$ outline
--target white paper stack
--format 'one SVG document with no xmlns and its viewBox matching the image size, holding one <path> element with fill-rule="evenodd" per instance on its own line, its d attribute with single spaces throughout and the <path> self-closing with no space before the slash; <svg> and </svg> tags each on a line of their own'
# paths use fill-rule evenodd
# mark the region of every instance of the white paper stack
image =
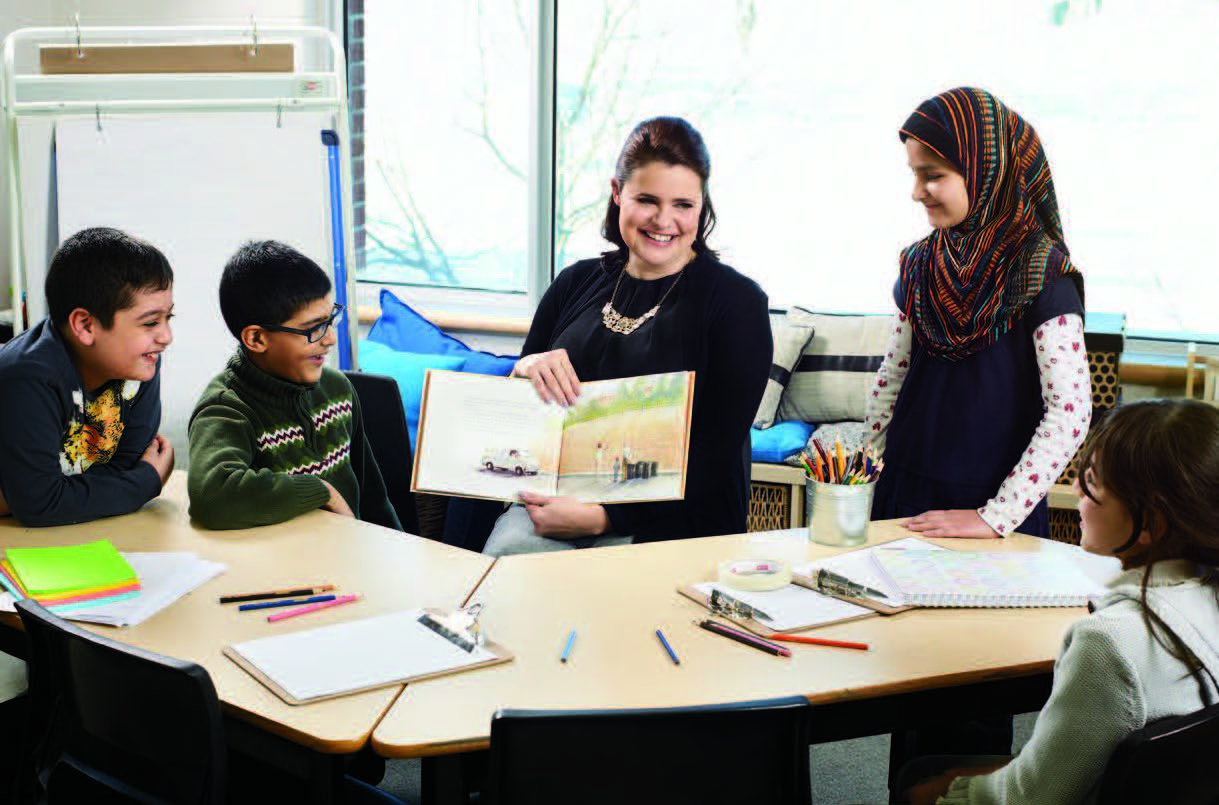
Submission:
<svg viewBox="0 0 1219 805">
<path fill-rule="evenodd" d="M 123 552 L 124 556 L 140 578 L 142 588 L 139 594 L 131 598 L 111 603 L 65 613 L 66 619 L 112 626 L 131 626 L 142 622 L 226 570 L 225 564 L 199 558 L 196 554 L 187 552 Z"/>
</svg>

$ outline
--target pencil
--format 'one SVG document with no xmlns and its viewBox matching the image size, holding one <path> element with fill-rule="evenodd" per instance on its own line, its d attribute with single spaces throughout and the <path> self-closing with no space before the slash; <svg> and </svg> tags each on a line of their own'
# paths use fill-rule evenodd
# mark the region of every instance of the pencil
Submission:
<svg viewBox="0 0 1219 805">
<path fill-rule="evenodd" d="M 221 596 L 218 602 L 222 604 L 231 603 L 237 603 L 295 596 L 309 596 L 329 592 L 335 589 L 335 584 L 324 584 L 307 587 Z"/>
<path fill-rule="evenodd" d="M 280 620 L 306 614 L 323 609 L 354 602 L 360 599 L 360 594 L 343 596 L 330 601 L 312 604 L 278 613 L 267 616 L 267 622 L 276 622 Z"/>
<path fill-rule="evenodd" d="M 576 637 L 577 631 L 576 629 L 572 629 L 566 641 L 566 643 L 562 651 L 560 658 L 560 663 L 567 663 Z"/>
<path fill-rule="evenodd" d="M 834 647 L 847 648 L 861 650 L 869 650 L 869 645 L 864 643 L 834 640 L 801 636 L 797 635 L 775 634 L 771 636 L 772 640 Z"/>
<path fill-rule="evenodd" d="M 655 629 L 655 634 L 674 664 L 679 666 L 680 660 L 674 650 L 667 640 L 661 629 Z"/>
<path fill-rule="evenodd" d="M 711 632 L 776 656 L 791 657 L 791 651 L 784 647 L 776 645 L 754 635 L 724 625 L 709 619 L 696 622 L 699 627 Z"/>
<path fill-rule="evenodd" d="M 334 600 L 338 597 L 334 594 L 328 594 L 302 598 L 293 598 L 242 604 L 238 606 L 238 611 L 247 611 L 290 606 L 297 606 Z"/>
</svg>

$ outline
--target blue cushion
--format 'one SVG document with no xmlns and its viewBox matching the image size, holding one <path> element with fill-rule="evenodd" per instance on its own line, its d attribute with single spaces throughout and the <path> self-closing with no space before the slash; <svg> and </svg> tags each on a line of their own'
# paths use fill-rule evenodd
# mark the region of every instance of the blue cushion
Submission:
<svg viewBox="0 0 1219 805">
<path fill-rule="evenodd" d="M 387 290 L 383 289 L 380 294 L 381 315 L 368 332 L 367 341 L 385 345 L 395 350 L 420 354 L 449 355 L 462 356 L 465 360 L 463 371 L 474 373 L 507 376 L 515 365 L 517 358 L 472 350 L 460 340 L 445 333 Z"/>
<path fill-rule="evenodd" d="M 752 460 L 757 462 L 778 463 L 803 449 L 816 425 L 800 421 L 787 421 L 777 423 L 766 429 L 751 428 Z"/>
<path fill-rule="evenodd" d="M 465 357 L 461 355 L 422 354 L 395 350 L 382 344 L 365 340 L 359 343 L 359 366 L 361 371 L 390 376 L 397 382 L 403 398 L 411 447 L 414 452 L 421 404 L 421 397 L 426 368 L 461 371 L 465 363 Z"/>
</svg>

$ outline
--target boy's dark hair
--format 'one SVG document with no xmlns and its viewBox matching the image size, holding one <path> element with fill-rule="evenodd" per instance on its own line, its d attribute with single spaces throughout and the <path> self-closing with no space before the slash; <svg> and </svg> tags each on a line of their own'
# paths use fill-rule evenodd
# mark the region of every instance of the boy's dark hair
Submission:
<svg viewBox="0 0 1219 805">
<path fill-rule="evenodd" d="M 96 227 L 82 230 L 66 239 L 51 258 L 44 286 L 50 319 L 57 328 L 65 327 L 72 310 L 83 308 L 107 330 L 112 326 L 116 312 L 132 305 L 138 291 L 165 291 L 173 286 L 173 273 L 168 260 L 161 251 L 149 243 L 111 227 Z"/>
<path fill-rule="evenodd" d="M 247 241 L 227 262 L 220 282 L 219 297 L 221 312 L 227 326 L 234 336 L 240 340 L 242 331 L 250 325 L 282 325 L 307 305 L 327 295 L 332 289 L 331 279 L 315 262 L 290 246 L 276 241 Z"/>
</svg>

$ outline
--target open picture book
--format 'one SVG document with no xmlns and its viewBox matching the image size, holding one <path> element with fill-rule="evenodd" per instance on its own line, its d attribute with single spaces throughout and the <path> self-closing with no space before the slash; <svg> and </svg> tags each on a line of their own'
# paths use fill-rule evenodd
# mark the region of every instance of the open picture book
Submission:
<svg viewBox="0 0 1219 805">
<path fill-rule="evenodd" d="M 412 491 L 515 501 L 521 491 L 574 497 L 592 504 L 680 499 L 684 496 L 694 372 L 669 373 L 582 383 L 578 401 L 569 407 L 543 403 L 529 380 L 428 369 L 425 379 L 412 474 Z"/>
</svg>

